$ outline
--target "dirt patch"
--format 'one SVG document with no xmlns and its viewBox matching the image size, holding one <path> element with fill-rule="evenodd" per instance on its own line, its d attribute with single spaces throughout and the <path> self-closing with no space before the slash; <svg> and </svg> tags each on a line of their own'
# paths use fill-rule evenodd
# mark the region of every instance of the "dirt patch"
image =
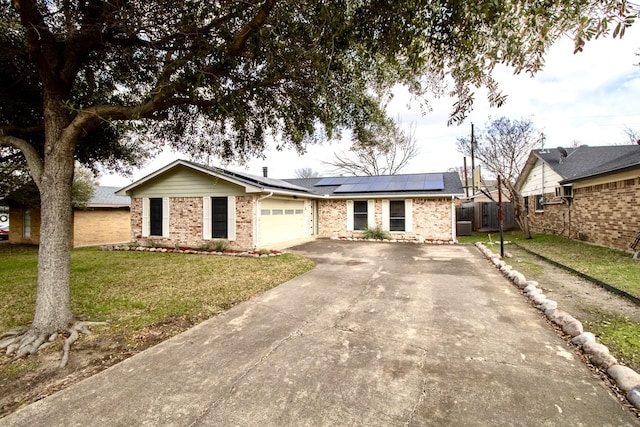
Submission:
<svg viewBox="0 0 640 427">
<path fill-rule="evenodd" d="M 23 405 L 32 403 L 95 374 L 129 357 L 184 331 L 203 320 L 195 318 L 173 317 L 144 329 L 128 340 L 121 334 L 100 333 L 89 335 L 82 335 L 72 348 L 68 364 L 64 369 L 59 368 L 63 338 L 52 346 L 27 358 L 11 363 L 11 358 L 3 354 L 0 358 L 0 418 L 13 412 Z"/>
</svg>

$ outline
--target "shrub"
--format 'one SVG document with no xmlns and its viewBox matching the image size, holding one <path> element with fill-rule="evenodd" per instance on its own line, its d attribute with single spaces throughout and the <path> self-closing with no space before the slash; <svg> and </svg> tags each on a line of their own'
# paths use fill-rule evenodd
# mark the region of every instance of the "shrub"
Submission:
<svg viewBox="0 0 640 427">
<path fill-rule="evenodd" d="M 368 227 L 363 230 L 363 238 L 367 239 L 382 240 L 389 239 L 390 237 L 386 231 L 382 230 L 382 226 L 377 226 L 372 228 Z"/>
</svg>

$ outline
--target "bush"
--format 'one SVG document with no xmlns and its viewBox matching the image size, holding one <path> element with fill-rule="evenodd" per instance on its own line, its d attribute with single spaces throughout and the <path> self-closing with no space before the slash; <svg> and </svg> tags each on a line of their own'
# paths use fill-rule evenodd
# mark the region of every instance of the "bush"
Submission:
<svg viewBox="0 0 640 427">
<path fill-rule="evenodd" d="M 368 227 L 363 230 L 363 238 L 367 239 L 382 240 L 390 239 L 390 237 L 386 231 L 382 230 L 381 226 L 377 226 L 372 228 Z"/>
<path fill-rule="evenodd" d="M 211 241 L 199 246 L 198 249 L 202 251 L 208 251 L 223 252 L 227 250 L 228 249 L 228 245 L 227 241 L 223 240 L 213 240 Z"/>
</svg>

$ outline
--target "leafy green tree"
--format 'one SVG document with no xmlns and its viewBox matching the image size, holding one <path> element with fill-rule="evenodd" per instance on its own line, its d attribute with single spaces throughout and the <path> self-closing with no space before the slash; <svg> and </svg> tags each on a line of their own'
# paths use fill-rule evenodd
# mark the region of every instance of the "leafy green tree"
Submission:
<svg viewBox="0 0 640 427">
<path fill-rule="evenodd" d="M 69 274 L 71 218 L 71 189 L 75 161 L 118 163 L 129 154 L 135 154 L 141 142 L 167 144 L 193 155 L 214 153 L 225 160 L 261 154 L 270 135 L 282 145 L 301 149 L 321 133 L 331 137 L 343 128 L 352 129 L 357 137 L 364 136 L 367 125 L 386 120 L 377 99 L 398 84 L 407 85 L 416 96 L 423 97 L 433 90 L 441 94 L 446 80 L 457 99 L 450 121 L 462 120 L 472 104 L 474 87 L 487 86 L 492 106 L 505 101 L 490 73 L 497 63 L 504 63 L 520 71 L 536 72 L 542 66 L 545 49 L 562 34 L 573 31 L 579 49 L 584 40 L 608 32 L 611 25 L 619 35 L 637 12 L 624 0 L 607 2 L 563 0 L 545 2 L 444 0 L 434 2 L 398 1 L 254 1 L 132 0 L 0 0 L 0 131 L 0 144 L 20 150 L 41 196 L 42 219 L 36 308 L 33 323 L 8 346 L 18 356 L 32 352 L 50 335 L 67 329 L 74 321 L 69 295 Z M 127 145 L 125 135 L 135 135 L 134 144 Z"/>
</svg>

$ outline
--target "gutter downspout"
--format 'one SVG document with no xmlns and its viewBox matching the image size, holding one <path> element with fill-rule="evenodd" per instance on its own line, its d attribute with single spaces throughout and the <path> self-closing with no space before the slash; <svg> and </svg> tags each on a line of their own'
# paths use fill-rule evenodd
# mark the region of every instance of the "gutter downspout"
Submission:
<svg viewBox="0 0 640 427">
<path fill-rule="evenodd" d="M 260 203 L 261 201 L 270 197 L 273 196 L 273 191 L 270 191 L 269 194 L 259 197 L 256 201 L 256 214 L 254 242 L 254 248 L 258 248 L 259 244 L 260 228 L 260 219 L 259 221 L 261 209 L 260 208 Z"/>
</svg>

